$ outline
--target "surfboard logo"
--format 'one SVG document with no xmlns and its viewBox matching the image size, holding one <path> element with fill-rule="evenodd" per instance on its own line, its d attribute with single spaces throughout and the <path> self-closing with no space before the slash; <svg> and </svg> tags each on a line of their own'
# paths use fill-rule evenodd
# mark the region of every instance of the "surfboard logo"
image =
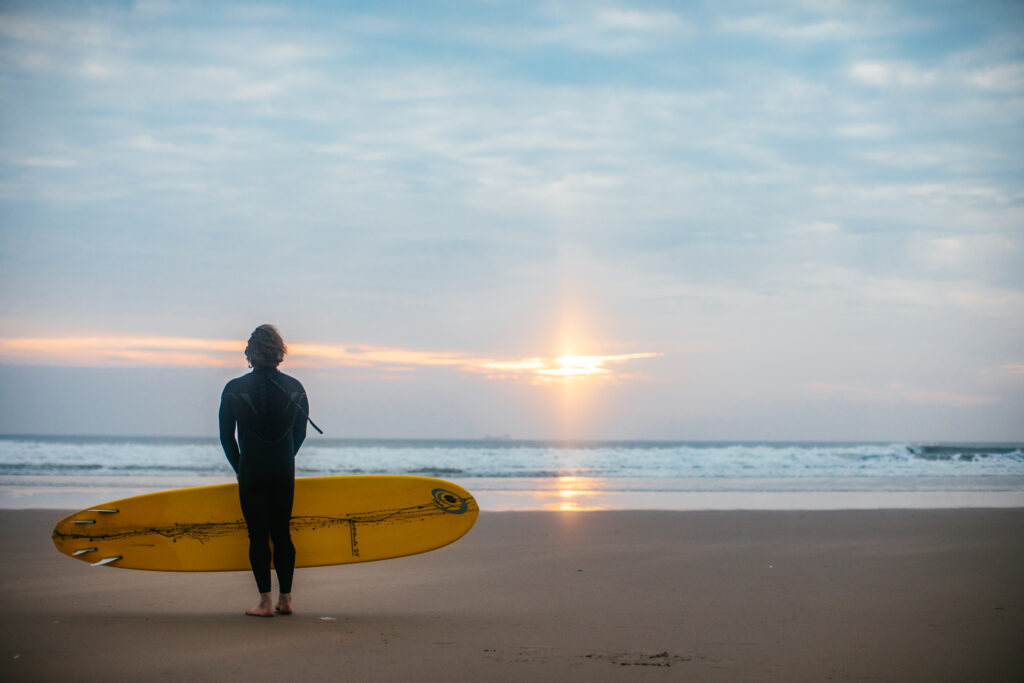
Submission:
<svg viewBox="0 0 1024 683">
<path fill-rule="evenodd" d="M 468 508 L 468 503 L 467 499 L 463 498 L 452 492 L 442 488 L 435 488 L 432 492 L 434 503 L 444 512 L 452 514 L 461 514 L 466 512 Z"/>
</svg>

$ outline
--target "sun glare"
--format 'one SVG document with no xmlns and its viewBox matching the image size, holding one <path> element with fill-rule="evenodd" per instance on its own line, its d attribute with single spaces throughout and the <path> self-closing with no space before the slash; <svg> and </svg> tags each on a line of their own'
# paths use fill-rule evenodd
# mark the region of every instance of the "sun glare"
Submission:
<svg viewBox="0 0 1024 683">
<path fill-rule="evenodd" d="M 558 380 L 570 380 L 607 377 L 611 375 L 611 370 L 607 365 L 634 359 L 655 357 L 661 354 L 653 353 L 639 353 L 637 354 L 605 355 L 592 355 L 594 356 L 568 354 L 561 356 L 545 366 L 533 370 L 541 379 Z"/>
<path fill-rule="evenodd" d="M 593 356 L 563 355 L 556 360 L 557 367 L 540 369 L 536 372 L 542 375 L 560 377 L 579 377 L 597 375 L 606 373 L 607 369 L 603 367 L 603 363 L 607 361 L 607 357 Z"/>
<path fill-rule="evenodd" d="M 548 504 L 546 508 L 566 512 L 570 512 L 601 509 L 601 507 L 592 503 L 590 499 L 597 495 L 598 491 L 594 489 L 594 485 L 600 480 L 569 476 L 559 476 L 556 492 L 557 499 Z"/>
</svg>

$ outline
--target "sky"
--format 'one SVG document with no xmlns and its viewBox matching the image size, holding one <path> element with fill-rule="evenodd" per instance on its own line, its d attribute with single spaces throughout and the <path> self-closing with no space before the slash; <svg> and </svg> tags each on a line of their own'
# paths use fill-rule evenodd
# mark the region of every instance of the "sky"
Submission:
<svg viewBox="0 0 1024 683">
<path fill-rule="evenodd" d="M 281 369 L 304 382 L 316 421 L 329 437 L 997 441 L 1024 440 L 1024 6 L 1020 2 L 821 0 L 778 2 L 151 2 L 5 2 L 0 5 L 0 433 L 210 436 L 223 382 L 248 371 L 241 349 L 256 324 L 275 323 L 292 349 Z"/>
</svg>

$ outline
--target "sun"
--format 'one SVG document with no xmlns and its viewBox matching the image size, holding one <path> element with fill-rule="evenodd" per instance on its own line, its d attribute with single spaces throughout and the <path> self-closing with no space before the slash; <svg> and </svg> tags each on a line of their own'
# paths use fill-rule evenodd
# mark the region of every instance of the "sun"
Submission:
<svg viewBox="0 0 1024 683">
<path fill-rule="evenodd" d="M 541 376 L 560 378 L 582 378 L 605 374 L 609 371 L 602 365 L 607 361 L 607 357 L 597 356 L 587 356 L 567 354 L 557 358 L 552 366 L 537 369 L 536 373 Z"/>
</svg>

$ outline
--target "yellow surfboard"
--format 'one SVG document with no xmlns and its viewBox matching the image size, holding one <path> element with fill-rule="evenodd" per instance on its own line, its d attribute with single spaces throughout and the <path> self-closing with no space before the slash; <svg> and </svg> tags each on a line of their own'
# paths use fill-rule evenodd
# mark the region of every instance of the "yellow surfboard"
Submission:
<svg viewBox="0 0 1024 683">
<path fill-rule="evenodd" d="M 480 510 L 471 493 L 451 482 L 426 477 L 381 475 L 297 478 L 290 532 L 296 549 L 296 567 L 307 567 L 371 561 L 416 554 L 439 548 L 460 538 L 474 525 Z M 224 571 L 249 569 L 247 531 L 239 503 L 237 483 L 152 493 L 104 503 L 65 517 L 54 528 L 53 541 L 59 551 L 91 564 L 136 569 L 175 571 Z"/>
</svg>

